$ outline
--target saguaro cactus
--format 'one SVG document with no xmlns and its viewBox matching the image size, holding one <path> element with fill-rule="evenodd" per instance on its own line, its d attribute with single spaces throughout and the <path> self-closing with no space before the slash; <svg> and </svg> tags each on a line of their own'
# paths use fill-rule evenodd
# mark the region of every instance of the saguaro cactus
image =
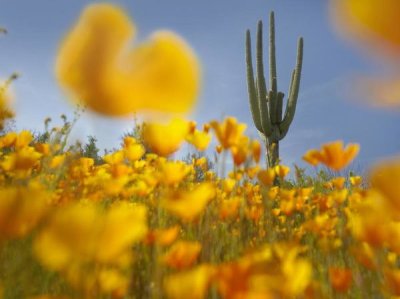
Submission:
<svg viewBox="0 0 400 299">
<path fill-rule="evenodd" d="M 266 147 L 266 154 L 267 162 L 269 167 L 275 166 L 279 161 L 279 141 L 285 137 L 293 120 L 296 108 L 300 82 L 303 56 L 303 37 L 299 38 L 298 44 L 296 65 L 293 71 L 284 115 L 282 115 L 283 109 L 283 105 L 284 93 L 278 91 L 277 80 L 275 45 L 275 28 L 274 13 L 270 12 L 269 60 L 269 70 L 270 74 L 269 83 L 269 89 L 268 91 L 264 75 L 263 54 L 263 25 L 261 19 L 258 23 L 256 47 L 256 75 L 254 76 L 252 60 L 251 39 L 250 29 L 246 33 L 246 50 L 247 78 L 249 99 L 251 111 L 254 123 L 265 143 Z"/>
</svg>

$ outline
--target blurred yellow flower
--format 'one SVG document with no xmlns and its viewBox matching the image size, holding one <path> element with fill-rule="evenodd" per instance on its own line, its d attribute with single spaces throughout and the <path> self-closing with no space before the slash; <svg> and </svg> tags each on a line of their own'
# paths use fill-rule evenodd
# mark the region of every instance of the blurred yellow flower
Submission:
<svg viewBox="0 0 400 299">
<path fill-rule="evenodd" d="M 169 276 L 164 279 L 164 287 L 167 297 L 171 299 L 184 299 L 182 298 L 200 299 L 205 298 L 208 290 L 209 285 L 213 278 L 215 272 L 215 268 L 210 265 L 204 264 L 188 271 L 182 272 L 175 274 Z"/>
<path fill-rule="evenodd" d="M 220 203 L 219 217 L 223 220 L 227 219 L 228 218 L 234 218 L 238 215 L 240 204 L 241 206 L 242 199 L 239 197 L 235 197 L 231 198 L 222 200 L 221 205 Z"/>
<path fill-rule="evenodd" d="M 385 285 L 389 292 L 394 296 L 396 296 L 392 298 L 395 298 L 400 295 L 400 270 L 398 269 L 386 269 L 384 277 L 385 279 Z"/>
<path fill-rule="evenodd" d="M 59 272 L 71 286 L 88 294 L 110 293 L 124 295 L 128 289 L 129 281 L 129 269 L 132 259 L 132 245 L 145 237 L 147 233 L 147 209 L 141 205 L 124 202 L 113 203 L 108 209 L 90 202 L 70 204 L 54 210 L 43 227 L 35 238 L 33 246 L 35 255 L 41 264 L 50 270 Z"/>
<path fill-rule="evenodd" d="M 359 263 L 368 269 L 372 270 L 376 269 L 377 265 L 377 259 L 375 255 L 374 249 L 367 243 L 363 242 L 360 244 L 355 248 L 353 248 L 352 252 L 355 257 Z"/>
<path fill-rule="evenodd" d="M 9 79 L 4 82 L 3 81 L 0 85 L 0 130 L 4 130 L 5 121 L 9 120 L 15 116 L 14 113 L 10 107 L 10 104 L 12 100 L 12 96 L 10 90 L 9 91 L 9 86 L 13 80 L 17 78 L 17 74 L 13 74 Z"/>
<path fill-rule="evenodd" d="M 146 238 L 146 244 L 154 244 L 162 246 L 167 246 L 174 242 L 177 238 L 181 229 L 181 227 L 177 225 L 171 227 L 163 229 L 156 229 L 149 232 Z"/>
<path fill-rule="evenodd" d="M 168 156 L 177 151 L 187 136 L 189 132 L 190 127 L 188 122 L 184 120 L 180 119 L 172 119 L 168 124 L 150 123 L 146 123 L 143 129 L 143 136 L 145 144 L 150 147 L 152 151 L 161 156 Z"/>
<path fill-rule="evenodd" d="M 202 247 L 200 243 L 196 241 L 195 242 L 185 241 L 178 241 L 172 245 L 172 246 L 165 254 L 162 258 L 162 262 L 172 268 L 180 270 L 190 267 L 196 262 L 199 255 Z"/>
<path fill-rule="evenodd" d="M 318 165 L 320 163 L 321 155 L 319 151 L 315 149 L 311 149 L 310 151 L 309 149 L 303 157 L 303 160 L 310 164 L 314 166 Z"/>
<path fill-rule="evenodd" d="M 251 147 L 254 161 L 257 163 L 260 161 L 261 153 L 261 145 L 259 141 L 255 140 L 254 139 L 251 143 Z"/>
<path fill-rule="evenodd" d="M 252 253 L 242 256 L 238 261 L 220 265 L 216 274 L 217 289 L 222 298 L 292 298 L 303 293 L 311 281 L 312 275 L 312 271 L 311 264 L 304 259 L 299 257 L 299 250 L 296 248 L 290 248 L 284 244 L 274 244 L 274 246 L 265 246 Z"/>
<path fill-rule="evenodd" d="M 235 186 L 237 181 L 234 179 L 230 178 L 226 178 L 221 181 L 222 184 L 221 185 L 223 191 L 229 194 L 230 193 L 231 193 Z"/>
<path fill-rule="evenodd" d="M 272 186 L 274 182 L 276 175 L 276 173 L 274 169 L 273 168 L 269 168 L 264 170 L 259 171 L 258 175 L 257 176 L 260 182 L 265 185 L 268 186 Z"/>
<path fill-rule="evenodd" d="M 269 188 L 268 193 L 268 198 L 272 200 L 274 200 L 278 195 L 280 191 L 280 190 L 279 186 L 276 186 Z"/>
<path fill-rule="evenodd" d="M 33 136 L 31 132 L 29 131 L 23 130 L 18 134 L 14 145 L 16 149 L 21 149 L 28 146 L 31 142 L 33 140 Z"/>
<path fill-rule="evenodd" d="M 124 138 L 123 150 L 125 158 L 129 160 L 131 162 L 133 162 L 140 159 L 145 154 L 145 150 L 144 146 L 136 141 L 136 139 L 128 136 Z"/>
<path fill-rule="evenodd" d="M 395 159 L 385 162 L 381 163 L 374 167 L 371 171 L 370 176 L 370 180 L 372 187 L 379 191 L 383 195 L 390 207 L 394 209 L 400 216 L 400 159 Z"/>
<path fill-rule="evenodd" d="M 119 271 L 115 269 L 102 269 L 98 274 L 98 284 L 100 288 L 103 293 L 111 293 L 117 298 L 123 298 L 125 293 L 126 293 L 129 286 L 129 277 L 128 277 Z"/>
<path fill-rule="evenodd" d="M 278 176 L 282 179 L 287 176 L 287 175 L 290 171 L 290 168 L 288 166 L 282 165 L 277 165 L 273 168 L 277 176 Z"/>
<path fill-rule="evenodd" d="M 211 141 L 211 136 L 208 132 L 196 130 L 195 130 L 189 134 L 186 138 L 186 141 L 193 145 L 197 150 L 202 151 L 206 150 L 209 145 L 209 144 Z"/>
<path fill-rule="evenodd" d="M 188 165 L 182 161 L 170 161 L 163 163 L 161 166 L 161 170 L 159 174 L 160 178 L 160 182 L 161 182 L 166 185 L 174 185 L 179 183 L 189 174 L 192 169 L 193 168 L 189 165 Z"/>
<path fill-rule="evenodd" d="M 380 50 L 396 50 L 399 54 L 400 46 L 400 33 L 397 26 L 400 18 L 400 3 L 396 0 L 386 0 L 383 2 L 379 0 L 331 0 L 333 16 L 339 27 L 346 34 L 350 33 L 352 38 L 359 39 L 365 42 L 369 42 L 371 46 L 376 47 Z"/>
<path fill-rule="evenodd" d="M 342 189 L 344 188 L 345 180 L 347 180 L 343 177 L 336 177 L 325 183 L 324 186 L 325 188 L 334 189 L 332 188 L 338 189 Z"/>
<path fill-rule="evenodd" d="M 9 101 L 5 96 L 4 94 L 3 96 L 1 90 L 0 92 L 0 130 L 4 129 L 5 123 L 5 121 L 10 119 L 14 117 L 15 116 L 13 111 L 9 108 L 7 106 L 6 102 L 10 102 Z"/>
<path fill-rule="evenodd" d="M 45 228 L 40 232 L 35 241 L 34 247 L 36 255 L 42 263 L 50 269 L 58 271 L 66 269 L 75 264 L 84 264 L 89 262 L 110 263 L 117 263 L 121 262 L 121 258 L 130 254 L 130 248 L 132 244 L 139 241 L 144 238 L 147 232 L 146 215 L 146 208 L 143 206 L 130 204 L 126 202 L 121 202 L 111 206 L 110 210 L 103 213 L 100 208 L 93 204 L 74 204 L 55 211 L 51 216 Z"/>
<path fill-rule="evenodd" d="M 200 72 L 197 59 L 190 47 L 178 36 L 171 32 L 165 31 L 157 31 L 146 41 L 130 50 L 126 48 L 135 35 L 135 26 L 123 10 L 116 5 L 102 3 L 89 5 L 83 12 L 77 22 L 61 44 L 56 63 L 56 74 L 61 86 L 69 92 L 75 100 L 81 101 L 91 109 L 99 113 L 114 116 L 122 116 L 130 114 L 140 109 L 149 109 L 170 112 L 185 112 L 191 108 L 198 93 Z"/>
<path fill-rule="evenodd" d="M 237 144 L 231 146 L 230 148 L 233 160 L 235 165 L 239 166 L 244 163 L 247 159 L 248 154 L 251 153 L 251 150 L 249 142 L 249 138 L 247 136 L 243 136 L 238 140 Z"/>
<path fill-rule="evenodd" d="M 330 267 L 329 270 L 329 278 L 332 286 L 334 290 L 341 293 L 345 293 L 351 287 L 352 281 L 352 271 L 349 269 L 344 268 Z"/>
<path fill-rule="evenodd" d="M 246 124 L 237 122 L 236 118 L 232 117 L 226 117 L 222 123 L 215 121 L 210 122 L 210 125 L 213 129 L 220 144 L 224 149 L 228 149 L 232 146 L 237 145 L 243 135 L 243 133 L 247 127 Z"/>
<path fill-rule="evenodd" d="M 171 213 L 181 218 L 186 221 L 191 221 L 197 217 L 205 208 L 207 204 L 215 195 L 215 190 L 214 186 L 210 183 L 201 183 L 192 190 L 188 191 L 180 191 L 173 192 L 162 201 L 162 206 Z"/>
<path fill-rule="evenodd" d="M 0 137 L 0 147 L 3 148 L 7 148 L 15 145 L 16 140 L 18 136 L 19 135 L 15 132 L 10 132 Z"/>
<path fill-rule="evenodd" d="M 391 212 L 382 203 L 382 198 L 380 198 L 379 194 L 371 193 L 359 203 L 355 203 L 356 213 L 347 212 L 348 226 L 355 237 L 362 242 L 366 242 L 373 247 L 378 248 L 382 247 L 388 239 L 390 235 L 389 225 L 388 221 L 383 221 L 383 219 L 387 219 Z"/>
<path fill-rule="evenodd" d="M 356 186 L 354 187 L 361 185 L 362 181 L 362 177 L 360 176 L 351 176 L 350 175 L 349 180 L 352 186 Z"/>
<path fill-rule="evenodd" d="M 308 151 L 303 157 L 304 160 L 312 165 L 316 165 L 320 163 L 324 164 L 333 170 L 338 171 L 345 167 L 356 157 L 358 153 L 360 148 L 358 144 L 348 144 L 346 148 L 343 148 L 343 141 L 337 141 L 329 143 L 323 145 L 320 151 L 313 149 Z"/>
<path fill-rule="evenodd" d="M 0 244 L 3 239 L 16 238 L 22 237 L 29 233 L 39 222 L 45 214 L 49 207 L 49 203 L 50 197 L 46 190 L 40 186 L 32 183 L 30 186 L 24 187 L 20 186 L 16 187 L 8 187 L 0 189 Z"/>
<path fill-rule="evenodd" d="M 379 0 L 331 0 L 331 10 L 333 18 L 339 30 L 351 39 L 360 41 L 365 45 L 367 50 L 373 49 L 378 54 L 397 60 L 400 55 L 400 32 L 398 29 L 398 21 L 400 17 L 400 3 L 396 0 L 386 0 L 383 2 Z M 400 106 L 400 76 L 398 70 L 394 69 L 394 74 L 389 74 L 382 78 L 361 78 L 359 88 L 364 98 L 367 98 L 372 104 L 380 106 Z"/>
</svg>

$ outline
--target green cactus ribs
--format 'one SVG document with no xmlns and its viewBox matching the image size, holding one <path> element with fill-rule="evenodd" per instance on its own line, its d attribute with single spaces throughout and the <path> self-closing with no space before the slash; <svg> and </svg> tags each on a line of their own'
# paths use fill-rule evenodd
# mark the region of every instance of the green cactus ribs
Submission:
<svg viewBox="0 0 400 299">
<path fill-rule="evenodd" d="M 296 108 L 299 91 L 303 58 L 303 38 L 299 38 L 297 50 L 297 60 L 296 65 L 293 71 L 284 114 L 283 111 L 284 93 L 278 91 L 276 61 L 275 32 L 275 27 L 274 12 L 270 12 L 269 41 L 269 88 L 268 90 L 264 74 L 263 49 L 263 25 L 261 19 L 258 23 L 256 46 L 256 72 L 254 75 L 252 59 L 251 38 L 250 29 L 246 33 L 246 52 L 247 78 L 250 107 L 254 123 L 265 143 L 266 149 L 267 167 L 273 167 L 279 163 L 279 141 L 285 137 L 293 120 Z"/>
</svg>

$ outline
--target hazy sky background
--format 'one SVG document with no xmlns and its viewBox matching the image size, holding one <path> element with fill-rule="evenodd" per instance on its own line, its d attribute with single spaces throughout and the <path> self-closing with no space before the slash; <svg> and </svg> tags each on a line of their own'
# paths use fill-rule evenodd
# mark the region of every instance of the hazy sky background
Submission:
<svg viewBox="0 0 400 299">
<path fill-rule="evenodd" d="M 307 149 L 318 147 L 325 142 L 342 139 L 346 142 L 356 142 L 361 144 L 361 152 L 355 164 L 365 166 L 377 160 L 400 152 L 399 128 L 400 124 L 400 114 L 392 111 L 373 109 L 361 104 L 350 93 L 346 92 L 356 74 L 375 70 L 376 66 L 369 58 L 361 55 L 358 49 L 346 43 L 335 34 L 330 23 L 326 0 L 163 0 L 124 0 L 110 2 L 121 5 L 130 14 L 137 26 L 139 41 L 158 29 L 171 29 L 184 37 L 195 50 L 203 65 L 203 88 L 196 110 L 190 117 L 201 123 L 231 115 L 248 124 L 248 135 L 257 137 L 249 110 L 245 72 L 244 51 L 245 29 L 250 28 L 254 37 L 257 21 L 262 18 L 267 25 L 269 12 L 273 9 L 276 13 L 278 69 L 278 87 L 286 94 L 288 90 L 290 75 L 295 64 L 297 39 L 301 35 L 305 38 L 303 74 L 296 115 L 288 134 L 281 144 L 281 155 L 284 163 L 290 165 L 294 162 L 302 164 L 301 157 Z M 75 22 L 84 6 L 97 1 L 74 0 L 0 0 L 0 25 L 8 28 L 9 34 L 0 38 L 0 77 L 6 77 L 14 71 L 22 72 L 22 76 L 14 85 L 18 129 L 42 129 L 44 117 L 50 116 L 57 122 L 62 113 L 72 116 L 73 108 L 60 90 L 54 78 L 53 66 L 59 42 L 70 26 Z M 132 122 L 106 119 L 86 113 L 78 122 L 72 135 L 80 139 L 88 135 L 97 135 L 100 146 L 110 148 L 117 145 L 123 132 L 127 131 Z"/>
</svg>

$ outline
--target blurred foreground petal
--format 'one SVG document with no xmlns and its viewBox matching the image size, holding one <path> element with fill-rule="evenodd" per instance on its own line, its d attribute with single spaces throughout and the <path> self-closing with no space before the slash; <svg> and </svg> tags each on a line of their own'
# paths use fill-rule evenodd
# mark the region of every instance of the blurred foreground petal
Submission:
<svg viewBox="0 0 400 299">
<path fill-rule="evenodd" d="M 332 0 L 332 14 L 339 28 L 343 33 L 359 40 L 368 42 L 373 47 L 383 50 L 389 50 L 400 55 L 400 32 L 398 29 L 398 22 L 400 18 L 400 2 L 396 0 Z"/>
<path fill-rule="evenodd" d="M 191 108 L 198 93 L 200 72 L 197 60 L 193 52 L 183 40 L 172 32 L 162 31 L 154 33 L 148 40 L 132 49 L 127 49 L 129 42 L 135 36 L 135 26 L 121 8 L 110 4 L 93 4 L 86 8 L 73 28 L 62 43 L 56 62 L 56 74 L 61 86 L 67 90 L 76 100 L 81 101 L 91 109 L 102 114 L 114 116 L 124 116 L 141 109 L 150 109 L 171 112 L 185 112 Z"/>
<path fill-rule="evenodd" d="M 202 265 L 197 267 L 192 270 L 184 272 L 180 272 L 167 277 L 164 281 L 165 291 L 168 298 L 177 299 L 187 298 L 198 299 L 204 298 L 207 293 L 210 282 L 213 277 L 215 270 L 212 266 L 208 265 Z"/>
<path fill-rule="evenodd" d="M 400 75 L 398 72 L 398 60 L 400 56 L 400 31 L 398 28 L 398 21 L 400 18 L 400 2 L 397 0 L 331 0 L 331 10 L 334 22 L 340 32 L 344 34 L 351 41 L 358 41 L 364 46 L 363 49 L 383 57 L 391 59 L 389 66 L 395 70 L 395 73 L 386 78 L 359 78 L 357 87 L 363 99 L 367 99 L 373 106 L 393 107 L 394 106 L 400 107 Z"/>
<path fill-rule="evenodd" d="M 150 147 L 151 150 L 161 156 L 167 156 L 177 151 L 187 136 L 189 132 L 189 124 L 187 121 L 180 119 L 173 119 L 167 124 L 152 123 L 148 123 L 144 126 L 143 131 L 143 138 L 146 145 Z"/>
<path fill-rule="evenodd" d="M 395 159 L 397 160 L 388 161 L 384 163 L 381 163 L 373 168 L 370 175 L 370 180 L 372 187 L 379 191 L 385 198 L 392 208 L 400 215 L 400 159 Z"/>
</svg>

